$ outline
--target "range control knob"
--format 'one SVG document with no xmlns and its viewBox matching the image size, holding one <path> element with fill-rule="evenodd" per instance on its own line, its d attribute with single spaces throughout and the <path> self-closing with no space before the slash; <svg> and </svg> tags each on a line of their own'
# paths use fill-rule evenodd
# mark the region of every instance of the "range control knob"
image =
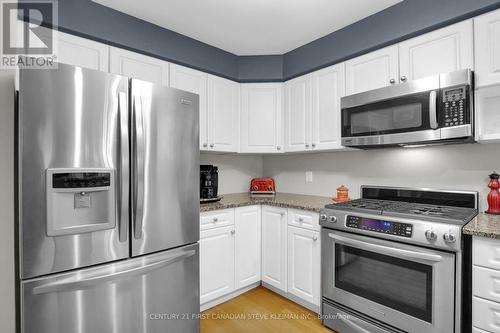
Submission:
<svg viewBox="0 0 500 333">
<path fill-rule="evenodd" d="M 443 235 L 443 238 L 446 243 L 452 243 L 456 241 L 456 236 L 453 234 L 447 233 Z"/>
<path fill-rule="evenodd" d="M 336 223 L 337 221 L 337 220 L 336 216 L 331 215 L 333 216 L 328 216 L 328 222 L 332 223 Z"/>
<path fill-rule="evenodd" d="M 430 241 L 435 240 L 437 236 L 435 232 L 431 230 L 427 230 L 425 233 L 425 237 Z"/>
<path fill-rule="evenodd" d="M 325 221 L 327 220 L 327 215 L 326 214 L 322 214 L 319 216 L 320 220 Z"/>
</svg>

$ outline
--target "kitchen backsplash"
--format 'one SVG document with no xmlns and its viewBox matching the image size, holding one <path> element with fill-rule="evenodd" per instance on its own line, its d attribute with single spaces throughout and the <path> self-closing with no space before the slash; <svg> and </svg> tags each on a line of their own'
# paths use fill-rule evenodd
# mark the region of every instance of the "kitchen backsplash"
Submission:
<svg viewBox="0 0 500 333">
<path fill-rule="evenodd" d="M 347 151 L 331 153 L 322 153 L 278 156 L 268 156 L 263 159 L 263 176 L 275 178 L 278 192 L 285 192 L 316 195 L 333 196 L 337 186 L 344 184 L 350 188 L 350 196 L 354 198 L 359 197 L 360 184 L 375 185 L 417 187 L 425 187 L 441 189 L 464 190 L 475 190 L 480 192 L 480 206 L 483 211 L 487 207 L 486 203 L 488 176 L 493 170 L 500 170 L 500 144 L 483 145 L 479 144 L 467 144 L 414 148 L 393 148 L 363 151 Z M 306 182 L 305 171 L 312 171 L 313 177 L 312 182 Z"/>
<path fill-rule="evenodd" d="M 200 158 L 200 164 L 212 164 L 218 167 L 219 176 L 218 178 L 219 194 L 246 192 L 249 190 L 249 186 L 251 178 L 261 177 L 263 173 L 263 158 L 260 156 L 255 156 L 227 154 L 201 153 Z"/>
</svg>

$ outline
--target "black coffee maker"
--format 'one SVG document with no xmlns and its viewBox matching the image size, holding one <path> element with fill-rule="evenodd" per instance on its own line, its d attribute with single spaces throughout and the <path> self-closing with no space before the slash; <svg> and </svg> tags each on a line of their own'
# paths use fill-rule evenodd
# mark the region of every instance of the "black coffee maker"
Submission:
<svg viewBox="0 0 500 333">
<path fill-rule="evenodd" d="M 217 198 L 218 192 L 218 167 L 211 165 L 200 165 L 200 199 L 212 199 Z"/>
</svg>

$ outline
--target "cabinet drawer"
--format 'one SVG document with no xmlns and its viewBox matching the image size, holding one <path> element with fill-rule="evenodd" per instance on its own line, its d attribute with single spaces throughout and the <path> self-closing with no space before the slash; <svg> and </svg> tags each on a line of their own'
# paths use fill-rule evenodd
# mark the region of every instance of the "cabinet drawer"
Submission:
<svg viewBox="0 0 500 333">
<path fill-rule="evenodd" d="M 500 332 L 500 303 L 493 302 L 476 297 L 473 297 L 472 303 L 472 307 L 473 325 L 477 328 L 485 330 L 489 332 Z"/>
<path fill-rule="evenodd" d="M 200 214 L 200 229 L 203 230 L 219 227 L 228 226 L 234 224 L 234 209 L 224 209 L 226 210 L 221 210 L 208 212 L 204 212 Z"/>
<path fill-rule="evenodd" d="M 300 210 L 290 209 L 288 211 L 288 225 L 314 230 L 318 230 L 318 232 L 320 228 L 319 223 L 319 216 L 317 213 Z"/>
<path fill-rule="evenodd" d="M 500 240 L 498 240 L 480 237 L 473 237 L 473 264 L 476 265 L 494 269 L 500 270 Z"/>
<path fill-rule="evenodd" d="M 481 267 L 477 266 L 473 266 L 473 291 L 474 295 L 483 298 L 496 302 L 500 302 L 500 271 L 495 270 Z"/>
</svg>

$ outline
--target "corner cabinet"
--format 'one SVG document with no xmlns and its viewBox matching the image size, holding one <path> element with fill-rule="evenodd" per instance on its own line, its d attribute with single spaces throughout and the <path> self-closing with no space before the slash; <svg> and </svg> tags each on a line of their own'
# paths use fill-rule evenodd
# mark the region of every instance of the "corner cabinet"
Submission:
<svg viewBox="0 0 500 333">
<path fill-rule="evenodd" d="M 361 56 L 350 60 L 346 61 L 345 65 L 346 75 L 346 94 L 349 95 L 388 86 L 392 84 L 399 83 L 398 46 L 394 45 Z"/>
<path fill-rule="evenodd" d="M 241 152 L 246 153 L 278 153 L 283 152 L 283 109 L 283 88 L 281 83 L 250 83 L 241 85 Z"/>
<path fill-rule="evenodd" d="M 438 74 L 451 72 L 461 69 L 474 68 L 473 24 L 472 20 L 468 20 L 410 39 L 399 44 L 400 72 L 400 81 L 413 80 Z"/>
<path fill-rule="evenodd" d="M 212 75 L 208 75 L 208 130 L 208 150 L 212 150 L 222 152 L 239 152 L 239 143 L 240 87 L 239 83 Z"/>
<path fill-rule="evenodd" d="M 285 292 L 287 291 L 287 208 L 264 206 L 262 208 L 262 281 L 272 286 Z"/>
<path fill-rule="evenodd" d="M 169 82 L 169 63 L 165 61 L 133 52 L 122 49 L 111 47 L 110 50 L 110 72 L 116 74 L 127 76 L 133 78 L 158 84 L 168 86 Z"/>
</svg>

